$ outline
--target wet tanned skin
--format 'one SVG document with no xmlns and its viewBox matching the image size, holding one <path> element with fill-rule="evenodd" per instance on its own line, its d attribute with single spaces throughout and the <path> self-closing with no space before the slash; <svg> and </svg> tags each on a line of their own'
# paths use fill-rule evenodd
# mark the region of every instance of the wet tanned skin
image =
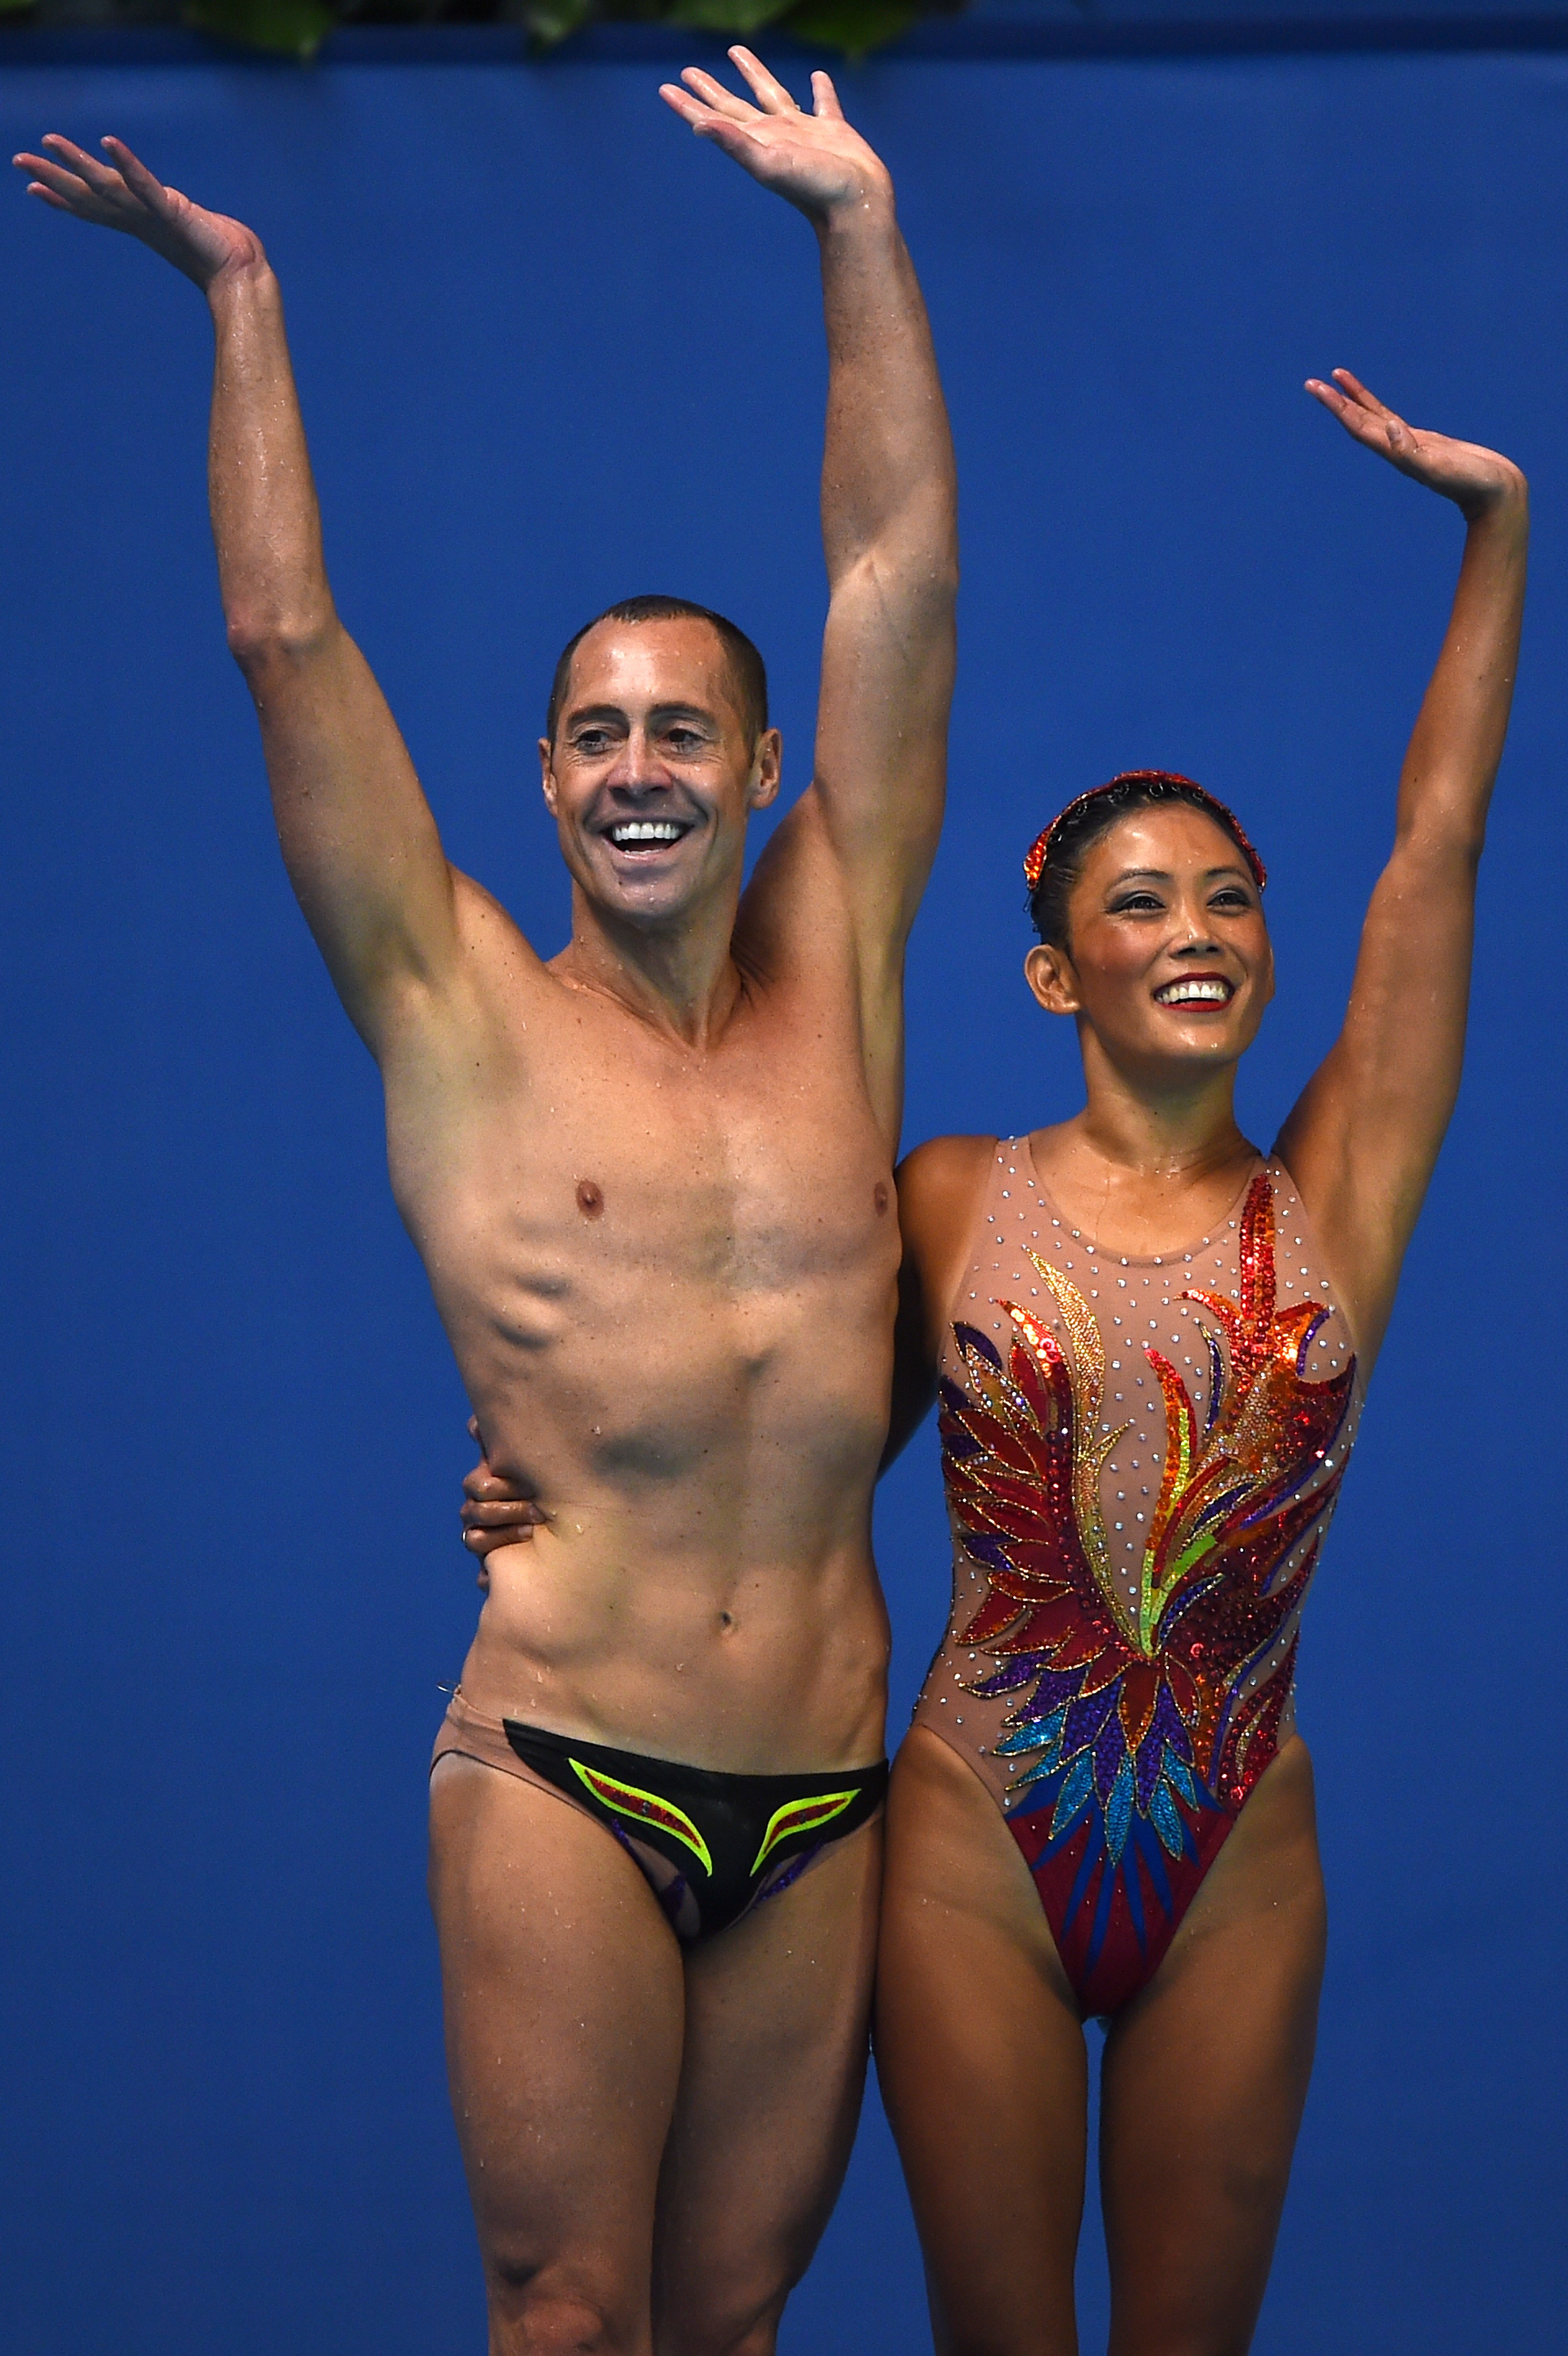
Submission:
<svg viewBox="0 0 1568 2356">
<path fill-rule="evenodd" d="M 541 776 L 572 887 L 571 943 L 546 963 L 483 887 L 451 868 L 393 716 L 333 605 L 277 284 L 254 233 L 165 187 L 116 140 L 100 159 L 55 134 L 19 162 L 46 204 L 141 239 L 202 287 L 217 332 L 209 486 L 229 640 L 256 700 L 284 862 L 347 1009 L 383 1071 L 391 1175 L 496 1465 L 534 1494 L 532 1536 L 498 1550 L 463 1687 L 471 1708 L 723 1771 L 784 1772 L 869 1763 L 881 1751 L 887 1628 L 869 1550 L 870 1494 L 888 1419 L 898 1241 L 891 1184 L 901 1097 L 902 955 L 941 826 L 956 575 L 953 455 L 928 327 L 886 172 L 818 73 L 808 114 L 747 50 L 734 50 L 744 99 L 695 68 L 662 96 L 689 128 L 807 217 L 819 248 L 830 367 L 821 509 L 830 595 L 811 782 L 741 892 L 746 820 L 779 790 L 777 734 L 749 740 L 718 633 L 701 619 L 596 626 L 579 645 Z M 881 1826 L 866 1824 L 723 1935 L 684 1950 L 630 1854 L 588 1814 L 472 1756 L 449 1754 L 432 1773 L 431 1890 L 441 1944 L 449 2072 L 487 2284 L 492 2356 L 593 2347 L 636 2356 L 767 2356 L 785 2298 L 807 2263 L 848 2162 L 865 2069 Z"/>
<path fill-rule="evenodd" d="M 597 628 L 580 647 L 545 780 L 580 905 L 571 945 L 543 967 L 477 886 L 460 884 L 459 912 L 484 1012 L 441 1053 L 387 1066 L 390 1161 L 397 1198 L 426 1265 L 495 1468 L 530 1485 L 544 1516 L 528 1544 L 491 1557 L 489 1594 L 462 1684 L 473 1706 L 704 1765 L 766 1771 L 864 1761 L 880 1746 L 886 1630 L 869 1549 L 869 1503 L 885 1430 L 898 1252 L 889 1140 L 871 1106 L 858 1049 L 854 982 L 810 826 L 788 821 L 740 913 L 733 974 L 693 1037 L 615 955 L 618 932 L 662 923 L 673 983 L 707 910 L 728 923 L 746 809 L 776 784 L 776 749 L 751 753 L 728 693 L 722 648 L 707 626 L 687 620 Z M 691 830 L 667 851 L 618 853 L 607 833 L 616 815 L 672 813 Z M 813 954 L 797 953 L 764 914 L 787 873 L 796 899 L 824 896 Z"/>
</svg>

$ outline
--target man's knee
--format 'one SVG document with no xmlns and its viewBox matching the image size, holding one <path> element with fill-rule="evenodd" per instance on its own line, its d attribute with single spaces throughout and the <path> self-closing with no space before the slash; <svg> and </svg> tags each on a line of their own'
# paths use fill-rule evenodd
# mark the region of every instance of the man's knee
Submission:
<svg viewBox="0 0 1568 2356">
<path fill-rule="evenodd" d="M 648 2356 L 649 2336 L 645 2289 L 616 2279 L 613 2266 L 581 2261 L 540 2264 L 492 2248 L 485 2255 L 485 2275 L 489 2297 L 491 2356 Z"/>
</svg>

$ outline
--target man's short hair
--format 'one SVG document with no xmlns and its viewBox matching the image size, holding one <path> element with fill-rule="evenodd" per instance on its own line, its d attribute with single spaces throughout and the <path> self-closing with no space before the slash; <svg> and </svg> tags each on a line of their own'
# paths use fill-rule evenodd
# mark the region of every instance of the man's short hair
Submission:
<svg viewBox="0 0 1568 2356">
<path fill-rule="evenodd" d="M 556 664 L 547 712 L 547 737 L 553 746 L 560 712 L 565 701 L 573 655 L 584 636 L 605 621 L 633 624 L 674 619 L 696 619 L 709 625 L 720 637 L 727 659 L 731 690 L 749 741 L 752 747 L 768 725 L 767 680 L 764 663 L 756 647 L 737 626 L 720 615 L 692 601 L 671 595 L 647 594 L 622 600 L 584 624 L 569 641 Z"/>
</svg>

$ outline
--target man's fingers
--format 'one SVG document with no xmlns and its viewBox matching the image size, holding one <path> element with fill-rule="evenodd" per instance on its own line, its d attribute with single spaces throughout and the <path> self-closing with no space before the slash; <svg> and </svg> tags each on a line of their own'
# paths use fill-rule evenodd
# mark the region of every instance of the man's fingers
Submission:
<svg viewBox="0 0 1568 2356">
<path fill-rule="evenodd" d="M 111 134 L 101 141 L 102 147 L 112 156 L 121 177 L 129 189 L 155 213 L 164 214 L 170 210 L 170 193 L 157 178 L 123 142 Z"/>
<path fill-rule="evenodd" d="M 712 108 L 700 102 L 690 93 L 673 85 L 662 85 L 659 93 L 671 107 L 695 132 L 701 134 L 709 126 L 723 120 Z"/>
<path fill-rule="evenodd" d="M 42 144 L 59 163 L 68 166 L 96 196 L 105 197 L 123 187 L 123 181 L 118 170 L 59 134 L 48 134 Z"/>
<path fill-rule="evenodd" d="M 729 49 L 728 55 L 751 87 L 760 105 L 765 112 L 773 113 L 801 112 L 792 94 L 765 67 L 754 54 L 742 45 L 735 45 Z"/>
<path fill-rule="evenodd" d="M 818 117 L 841 121 L 845 120 L 841 104 L 830 76 L 826 71 L 815 70 L 811 77 L 815 103 L 815 112 Z"/>
<path fill-rule="evenodd" d="M 757 119 L 758 110 L 742 98 L 731 92 L 720 81 L 701 69 L 688 68 L 683 70 L 681 78 L 688 95 L 696 97 L 709 109 L 731 121 L 752 122 Z"/>
<path fill-rule="evenodd" d="M 79 176 L 51 157 L 22 154 L 13 159 L 16 166 L 33 174 L 33 185 L 68 205 L 73 199 L 80 201 L 90 197 L 91 192 Z"/>
</svg>

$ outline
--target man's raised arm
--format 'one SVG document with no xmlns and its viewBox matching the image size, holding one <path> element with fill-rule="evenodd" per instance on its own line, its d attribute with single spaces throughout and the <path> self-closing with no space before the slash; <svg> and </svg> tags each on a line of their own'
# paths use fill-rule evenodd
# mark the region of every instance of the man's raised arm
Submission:
<svg viewBox="0 0 1568 2356">
<path fill-rule="evenodd" d="M 203 210 L 157 181 L 119 141 L 105 139 L 106 165 L 56 134 L 42 143 L 48 154 L 17 155 L 34 192 L 59 209 L 137 237 L 189 276 L 207 295 L 216 331 L 216 361 L 209 453 L 211 509 L 229 640 L 256 701 L 283 852 L 294 888 L 349 1013 L 375 1051 L 409 992 L 439 987 L 456 964 L 453 882 L 431 813 L 399 732 L 368 665 L 337 618 L 325 571 L 318 509 L 284 332 L 280 290 L 259 241 L 241 223 Z"/>
<path fill-rule="evenodd" d="M 815 113 L 806 116 L 748 49 L 730 51 L 756 101 L 748 104 L 695 69 L 662 93 L 699 134 L 712 139 L 761 182 L 797 205 L 816 227 L 821 252 L 830 377 L 822 491 L 823 526 L 831 598 L 825 640 L 816 755 L 816 784 L 831 839 L 848 879 L 864 952 L 898 964 L 937 846 L 945 780 L 946 733 L 955 660 L 956 485 L 951 437 L 923 300 L 896 220 L 891 176 L 865 141 L 845 122 L 829 77 L 814 73 Z"/>
</svg>

